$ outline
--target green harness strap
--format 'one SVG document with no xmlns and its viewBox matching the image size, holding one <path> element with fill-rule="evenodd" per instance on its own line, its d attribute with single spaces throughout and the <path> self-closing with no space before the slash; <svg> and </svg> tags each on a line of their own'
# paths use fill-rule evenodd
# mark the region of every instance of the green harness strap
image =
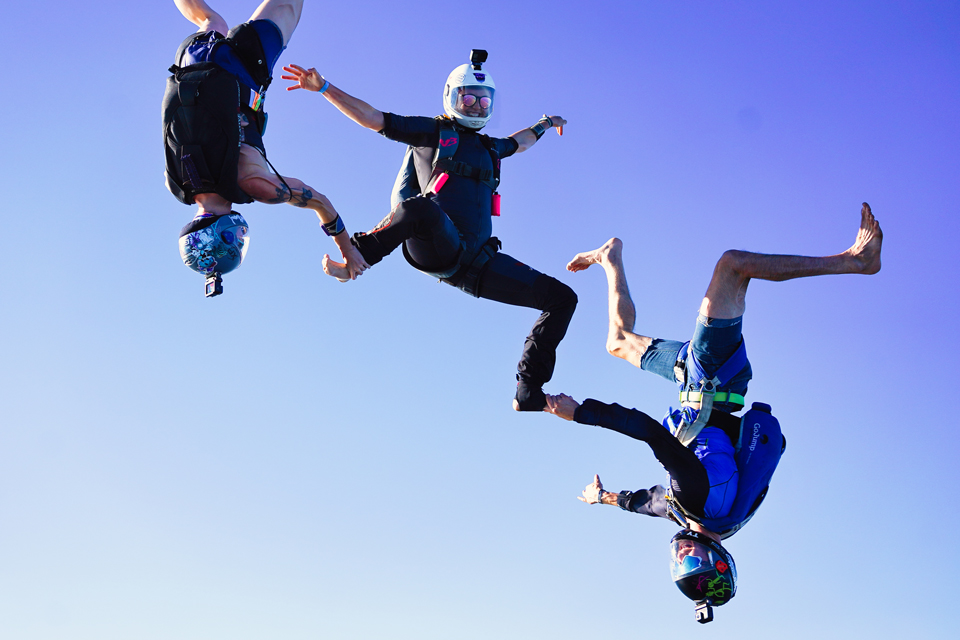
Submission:
<svg viewBox="0 0 960 640">
<path fill-rule="evenodd" d="M 713 395 L 713 402 L 727 403 L 739 405 L 738 410 L 745 405 L 745 397 L 739 394 L 728 392 L 720 392 Z M 681 391 L 679 395 L 679 399 L 681 403 L 697 403 L 702 402 L 702 392 L 686 390 L 688 391 Z"/>
</svg>

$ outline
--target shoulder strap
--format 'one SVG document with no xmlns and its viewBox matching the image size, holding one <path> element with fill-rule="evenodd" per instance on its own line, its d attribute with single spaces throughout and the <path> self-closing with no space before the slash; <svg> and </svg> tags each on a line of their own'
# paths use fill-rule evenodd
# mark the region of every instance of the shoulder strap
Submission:
<svg viewBox="0 0 960 640">
<path fill-rule="evenodd" d="M 486 182 L 496 192 L 500 182 L 500 157 L 495 145 L 490 137 L 486 135 L 481 135 L 480 138 L 481 142 L 488 152 L 490 154 L 493 165 L 493 173 L 492 180 Z"/>
<path fill-rule="evenodd" d="M 434 188 L 440 175 L 445 172 L 444 166 L 449 164 L 458 147 L 459 136 L 451 121 L 443 116 L 439 116 L 435 118 L 438 122 L 439 134 L 438 144 L 432 160 L 431 169 L 431 176 L 426 185 L 420 185 L 416 170 L 414 155 L 415 147 L 408 145 L 391 193 L 391 210 L 404 200 L 422 193 L 427 194 Z"/>
<path fill-rule="evenodd" d="M 452 121 L 443 116 L 436 117 L 439 127 L 439 134 L 437 147 L 432 162 L 432 174 L 426 186 L 422 189 L 422 193 L 427 194 L 435 187 L 440 176 L 445 173 L 457 173 L 451 169 L 452 159 L 456 152 L 459 142 L 459 135 Z"/>
<path fill-rule="evenodd" d="M 455 155 L 459 142 L 459 135 L 451 121 L 442 117 L 438 118 L 439 126 L 439 137 L 437 150 L 434 157 L 433 166 L 435 169 L 440 161 L 451 159 Z"/>
</svg>

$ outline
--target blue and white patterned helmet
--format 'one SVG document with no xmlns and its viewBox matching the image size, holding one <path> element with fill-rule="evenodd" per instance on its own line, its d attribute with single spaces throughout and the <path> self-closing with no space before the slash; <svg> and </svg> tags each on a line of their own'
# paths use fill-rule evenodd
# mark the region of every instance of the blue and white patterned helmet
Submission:
<svg viewBox="0 0 960 640">
<path fill-rule="evenodd" d="M 207 216 L 194 219 L 181 230 L 179 242 L 180 255 L 185 265 L 203 275 L 224 274 L 234 270 L 240 266 L 249 248 L 248 224 L 239 213 L 233 212 L 228 214 Z"/>
</svg>

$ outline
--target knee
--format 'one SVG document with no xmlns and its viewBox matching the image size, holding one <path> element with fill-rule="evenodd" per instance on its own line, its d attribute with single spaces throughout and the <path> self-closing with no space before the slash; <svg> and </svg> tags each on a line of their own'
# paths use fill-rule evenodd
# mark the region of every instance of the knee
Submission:
<svg viewBox="0 0 960 640">
<path fill-rule="evenodd" d="M 577 292 L 555 278 L 553 278 L 553 282 L 550 283 L 550 296 L 554 305 L 562 307 L 570 307 L 576 310 L 577 304 L 580 300 L 577 296 Z"/>
<path fill-rule="evenodd" d="M 616 331 L 611 331 L 608 335 L 606 343 L 606 349 L 609 354 L 615 357 L 623 359 L 626 354 L 626 341 L 623 331 L 618 330 Z"/>
<path fill-rule="evenodd" d="M 443 214 L 441 210 L 429 200 L 423 197 L 418 196 L 405 200 L 397 205 L 395 212 L 396 217 L 412 221 L 418 223 L 425 223 L 429 224 L 439 219 L 439 216 Z"/>
<path fill-rule="evenodd" d="M 730 273 L 735 274 L 740 272 L 747 252 L 736 250 L 727 250 L 721 256 L 715 268 L 715 273 Z"/>
<path fill-rule="evenodd" d="M 199 25 L 206 31 L 216 31 L 219 33 L 226 35 L 230 30 L 229 26 L 223 18 L 218 14 L 212 11 L 212 14 L 207 16 L 207 22 L 203 25 Z"/>
<path fill-rule="evenodd" d="M 578 303 L 578 296 L 569 286 L 551 277 L 549 306 L 556 309 L 567 309 L 572 314 Z"/>
</svg>

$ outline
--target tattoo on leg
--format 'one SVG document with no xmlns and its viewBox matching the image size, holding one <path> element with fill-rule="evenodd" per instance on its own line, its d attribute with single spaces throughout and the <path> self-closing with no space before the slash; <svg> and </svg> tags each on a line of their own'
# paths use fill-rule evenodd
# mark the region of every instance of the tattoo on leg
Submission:
<svg viewBox="0 0 960 640">
<path fill-rule="evenodd" d="M 313 194 L 311 190 L 307 188 L 303 188 L 300 195 L 294 195 L 292 205 L 299 207 L 307 207 L 309 201 L 313 198 Z"/>
</svg>

